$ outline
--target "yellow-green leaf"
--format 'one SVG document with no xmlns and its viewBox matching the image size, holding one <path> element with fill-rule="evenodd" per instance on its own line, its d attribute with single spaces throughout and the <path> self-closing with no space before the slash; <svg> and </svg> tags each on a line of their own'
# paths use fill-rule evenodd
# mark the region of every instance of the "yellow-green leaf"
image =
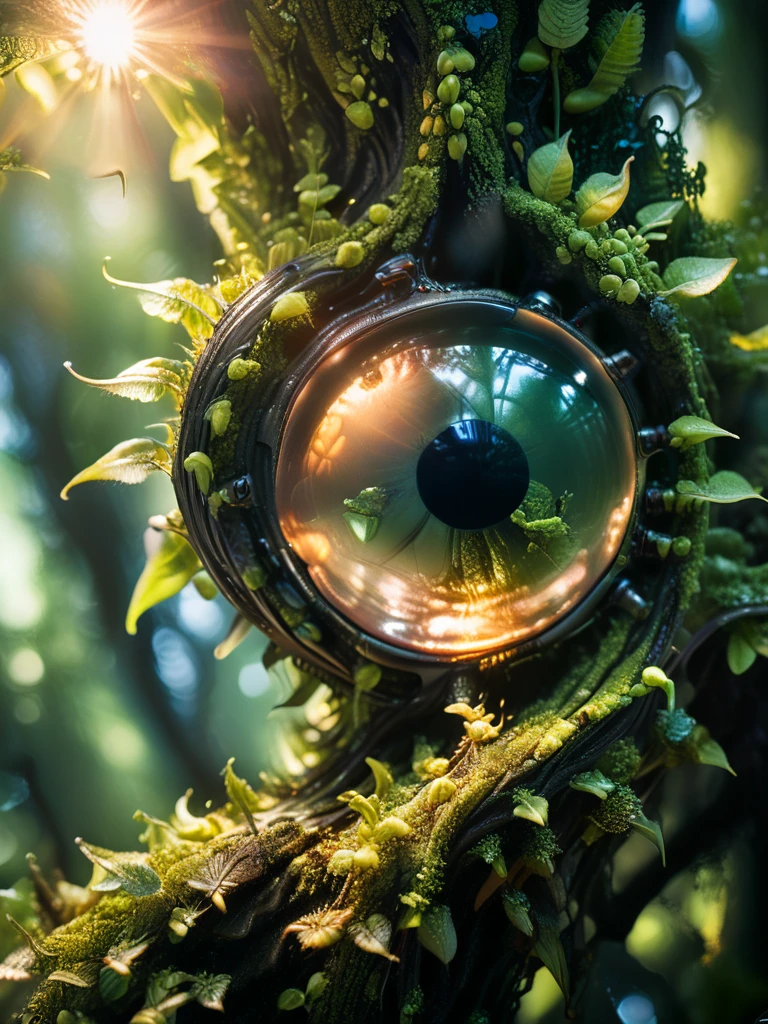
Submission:
<svg viewBox="0 0 768 1024">
<path fill-rule="evenodd" d="M 107 874 L 100 882 L 92 883 L 90 888 L 97 891 L 110 891 L 121 888 L 130 895 L 137 897 L 146 897 L 159 891 L 162 886 L 161 879 L 147 861 L 147 854 L 133 852 L 125 853 L 117 853 L 89 844 L 78 838 L 74 841 L 83 854 L 95 865 Z"/>
<path fill-rule="evenodd" d="M 727 437 L 738 439 L 738 436 L 720 427 L 708 420 L 695 416 L 683 416 L 670 423 L 667 429 L 672 437 L 671 446 L 685 450 L 696 444 L 719 437 Z"/>
<path fill-rule="evenodd" d="M 589 0 L 542 0 L 538 12 L 538 36 L 542 43 L 561 50 L 574 46 L 587 34 Z"/>
<path fill-rule="evenodd" d="M 447 906 L 431 906 L 424 912 L 418 930 L 418 937 L 422 946 L 433 954 L 444 964 L 449 964 L 457 952 L 457 937 L 450 910 Z"/>
<path fill-rule="evenodd" d="M 685 205 L 684 200 L 677 200 L 669 199 L 650 204 L 637 211 L 636 218 L 644 237 L 649 238 L 647 233 L 658 227 L 664 227 L 670 224 Z"/>
<path fill-rule="evenodd" d="M 204 340 L 210 337 L 222 312 L 221 303 L 204 287 L 188 279 L 180 278 L 152 283 L 139 283 L 120 280 L 109 276 L 105 266 L 102 271 L 105 279 L 113 285 L 138 291 L 142 308 L 147 314 L 170 323 L 181 323 L 194 340 Z"/>
<path fill-rule="evenodd" d="M 162 531 L 160 535 L 160 542 L 155 552 L 150 555 L 134 589 L 126 616 L 126 629 L 129 634 L 136 634 L 138 618 L 150 608 L 178 593 L 193 577 L 201 569 L 201 564 L 195 552 L 186 539 L 176 532 Z"/>
<path fill-rule="evenodd" d="M 746 335 L 732 334 L 730 338 L 730 343 L 735 346 L 745 351 L 763 351 L 768 350 L 768 324 Z"/>
<path fill-rule="evenodd" d="M 570 113 L 583 113 L 593 110 L 615 94 L 623 85 L 627 78 L 636 71 L 643 47 L 645 22 L 641 4 L 637 4 L 626 13 L 602 58 L 596 72 L 587 86 L 571 92 L 564 101 L 564 109 Z"/>
<path fill-rule="evenodd" d="M 618 175 L 613 175 L 603 172 L 596 173 L 588 178 L 576 193 L 576 202 L 579 215 L 579 227 L 592 227 L 604 222 L 616 214 L 626 198 L 630 183 L 629 165 L 635 157 L 629 157 Z"/>
<path fill-rule="evenodd" d="M 536 197 L 554 204 L 559 203 L 570 194 L 573 180 L 573 164 L 568 148 L 570 130 L 558 140 L 543 146 L 534 151 L 528 159 L 527 168 L 529 186 Z"/>
<path fill-rule="evenodd" d="M 708 481 L 699 483 L 689 480 L 680 480 L 677 485 L 677 490 L 680 495 L 688 496 L 692 498 L 718 504 L 734 503 L 755 498 L 768 502 L 744 477 L 734 471 L 724 470 L 714 474 Z"/>
<path fill-rule="evenodd" d="M 196 451 L 187 456 L 184 462 L 184 469 L 190 473 L 194 473 L 197 484 L 202 493 L 206 495 L 208 494 L 214 473 L 212 463 L 208 455 L 204 452 Z"/>
<path fill-rule="evenodd" d="M 116 481 L 129 484 L 136 484 L 144 481 L 150 473 L 156 470 L 162 470 L 171 475 L 171 457 L 166 447 L 152 438 L 144 437 L 121 442 L 90 466 L 78 473 L 63 489 L 60 496 L 64 500 L 68 499 L 69 492 L 73 487 L 88 481 Z"/>
<path fill-rule="evenodd" d="M 666 289 L 658 293 L 662 296 L 678 295 L 691 298 L 707 295 L 724 282 L 737 262 L 736 258 L 693 257 L 682 257 L 673 261 L 665 270 L 662 277 Z"/>
<path fill-rule="evenodd" d="M 64 362 L 65 368 L 77 379 L 91 386 L 96 387 L 108 393 L 146 403 L 159 400 L 169 391 L 181 398 L 183 392 L 181 383 L 185 365 L 179 361 L 160 357 L 154 357 L 139 362 L 122 371 L 115 378 L 105 379 L 94 379 L 83 376 L 74 371 L 70 362 Z"/>
<path fill-rule="evenodd" d="M 286 293 L 278 298 L 271 310 L 270 316 L 270 320 L 274 322 L 280 322 L 284 320 L 309 314 L 309 305 L 305 294 L 299 291 Z"/>
</svg>

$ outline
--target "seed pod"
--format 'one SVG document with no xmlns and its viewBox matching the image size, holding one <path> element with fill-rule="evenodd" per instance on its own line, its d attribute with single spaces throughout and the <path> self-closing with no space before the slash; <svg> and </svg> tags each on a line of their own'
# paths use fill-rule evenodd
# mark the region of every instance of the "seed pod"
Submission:
<svg viewBox="0 0 768 1024">
<path fill-rule="evenodd" d="M 464 108 L 460 103 L 455 103 L 450 107 L 449 116 L 452 127 L 457 130 L 461 129 L 464 123 L 466 113 Z"/>
<path fill-rule="evenodd" d="M 451 136 L 448 140 L 448 151 L 451 158 L 457 161 L 461 160 L 466 152 L 467 148 L 467 136 L 462 132 Z"/>
<path fill-rule="evenodd" d="M 454 74 L 448 74 L 439 84 L 437 90 L 438 97 L 442 103 L 448 106 L 456 102 L 460 93 L 461 85 L 458 77 Z"/>
</svg>

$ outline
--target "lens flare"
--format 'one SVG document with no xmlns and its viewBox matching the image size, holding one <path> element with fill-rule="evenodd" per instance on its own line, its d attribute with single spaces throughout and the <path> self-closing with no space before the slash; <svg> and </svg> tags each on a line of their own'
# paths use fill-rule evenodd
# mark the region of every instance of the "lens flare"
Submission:
<svg viewBox="0 0 768 1024">
<path fill-rule="evenodd" d="M 127 6 L 118 2 L 103 2 L 94 7 L 84 15 L 81 31 L 82 45 L 87 56 L 96 63 L 113 72 L 128 65 L 134 55 L 136 39 L 135 19 Z"/>
</svg>

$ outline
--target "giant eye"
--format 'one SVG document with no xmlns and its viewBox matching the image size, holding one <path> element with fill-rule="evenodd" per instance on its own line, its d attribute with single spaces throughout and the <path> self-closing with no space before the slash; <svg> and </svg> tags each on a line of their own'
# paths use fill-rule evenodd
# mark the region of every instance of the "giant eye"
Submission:
<svg viewBox="0 0 768 1024">
<path fill-rule="evenodd" d="M 607 577 L 624 544 L 634 507 L 638 469 L 633 425 L 624 399 L 596 353 L 562 324 L 502 300 L 449 294 L 420 301 L 396 315 L 373 318 L 356 331 L 342 332 L 301 363 L 293 390 L 281 408 L 275 467 L 275 507 L 281 533 L 324 601 L 366 635 L 425 656 L 463 657 L 496 651 L 536 637 L 585 603 Z"/>
</svg>

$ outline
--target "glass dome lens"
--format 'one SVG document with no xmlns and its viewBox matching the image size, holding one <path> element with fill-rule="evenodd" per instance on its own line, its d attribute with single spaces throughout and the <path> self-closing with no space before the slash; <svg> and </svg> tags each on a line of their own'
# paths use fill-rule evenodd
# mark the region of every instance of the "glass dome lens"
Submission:
<svg viewBox="0 0 768 1024">
<path fill-rule="evenodd" d="M 622 397 L 595 353 L 568 331 L 539 314 L 490 301 L 446 298 L 446 302 L 412 309 L 330 346 L 299 385 L 286 417 L 276 469 L 276 505 L 281 530 L 325 600 L 368 635 L 414 651 L 443 656 L 481 655 L 537 636 L 582 602 L 605 576 L 620 551 L 634 508 L 637 470 L 632 423 Z"/>
</svg>

